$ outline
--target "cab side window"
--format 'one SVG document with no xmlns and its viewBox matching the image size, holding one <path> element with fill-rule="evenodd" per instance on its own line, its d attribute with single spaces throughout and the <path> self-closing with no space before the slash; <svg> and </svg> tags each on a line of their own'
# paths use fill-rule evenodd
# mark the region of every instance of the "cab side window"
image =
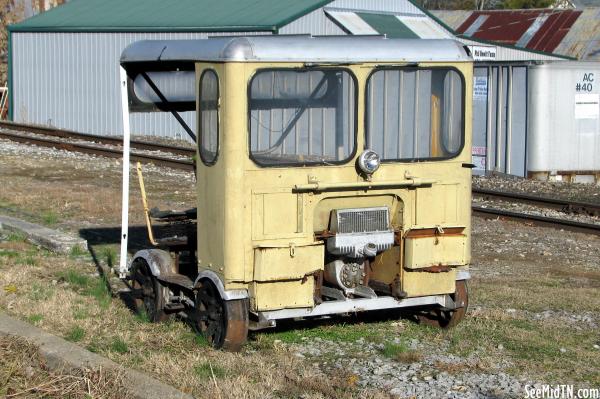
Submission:
<svg viewBox="0 0 600 399">
<path fill-rule="evenodd" d="M 201 76 L 199 86 L 200 93 L 199 98 L 199 152 L 202 162 L 207 165 L 214 165 L 217 161 L 219 150 L 219 83 L 217 74 L 212 70 L 205 70 Z"/>
<path fill-rule="evenodd" d="M 375 71 L 369 79 L 367 85 L 367 146 L 377 152 L 384 161 L 413 161 L 443 159 L 448 159 L 459 155 L 464 143 L 464 84 L 460 75 L 456 70 L 445 68 L 418 69 L 414 68 L 389 68 Z"/>
</svg>

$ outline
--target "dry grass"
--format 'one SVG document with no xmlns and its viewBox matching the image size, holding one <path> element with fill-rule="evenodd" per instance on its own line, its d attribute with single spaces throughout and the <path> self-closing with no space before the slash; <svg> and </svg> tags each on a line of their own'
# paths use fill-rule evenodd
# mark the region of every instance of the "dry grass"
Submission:
<svg viewBox="0 0 600 399">
<path fill-rule="evenodd" d="M 241 353 L 229 353 L 213 350 L 199 341 L 189 327 L 179 320 L 171 320 L 162 324 L 152 324 L 133 314 L 118 297 L 109 297 L 108 302 L 96 290 L 104 285 L 99 277 L 94 276 L 95 268 L 87 259 L 59 256 L 38 250 L 34 265 L 22 265 L 14 258 L 0 257 L 0 308 L 45 330 L 63 337 L 129 368 L 141 370 L 183 391 L 200 397 L 223 398 L 328 398 L 385 398 L 384 393 L 364 390 L 356 386 L 356 378 L 351 375 L 326 376 L 285 347 L 264 343 L 249 343 Z"/>
<path fill-rule="evenodd" d="M 86 162 L 58 157 L 26 157 L 0 153 L 0 186 L 12 188 L 8 190 L 0 190 L 0 211 L 13 214 L 39 223 L 74 229 L 80 228 L 83 224 L 116 225 L 120 222 L 121 174 L 121 165 L 118 161 L 101 158 Z M 156 206 L 166 209 L 175 209 L 193 207 L 195 196 L 193 174 L 177 171 L 170 171 L 173 175 L 165 174 L 150 166 L 145 166 L 144 173 L 150 206 Z M 143 216 L 137 176 L 133 170 L 131 176 L 130 218 L 132 223 L 143 223 Z"/>
<path fill-rule="evenodd" d="M 5 336 L 0 336 L 0 396 L 8 399 L 13 398 L 111 398 L 120 399 L 128 396 L 124 387 L 124 383 L 116 373 L 99 370 L 78 370 L 58 372 L 49 370 L 35 346 L 20 338 Z"/>
</svg>

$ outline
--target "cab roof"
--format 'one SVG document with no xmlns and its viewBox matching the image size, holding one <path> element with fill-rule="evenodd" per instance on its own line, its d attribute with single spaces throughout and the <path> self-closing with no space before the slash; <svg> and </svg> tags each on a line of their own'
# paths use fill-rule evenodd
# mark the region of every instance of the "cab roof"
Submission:
<svg viewBox="0 0 600 399">
<path fill-rule="evenodd" d="M 466 62 L 473 61 L 461 43 L 450 39 L 392 39 L 381 36 L 330 36 L 318 37 L 312 36 L 273 35 L 263 36 L 222 37 L 192 40 L 146 40 L 133 43 L 124 50 L 121 57 L 121 64 L 149 62 L 195 62 L 199 61 L 214 62 L 311 62 L 322 63 L 391 62 Z"/>
</svg>

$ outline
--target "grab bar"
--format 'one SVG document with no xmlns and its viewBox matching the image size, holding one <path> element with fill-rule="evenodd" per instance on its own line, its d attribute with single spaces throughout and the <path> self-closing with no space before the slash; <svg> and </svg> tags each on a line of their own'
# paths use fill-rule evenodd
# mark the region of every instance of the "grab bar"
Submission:
<svg viewBox="0 0 600 399">
<path fill-rule="evenodd" d="M 369 181 L 361 182 L 337 183 L 325 183 L 317 182 L 298 185 L 294 185 L 293 192 L 314 192 L 331 191 L 354 190 L 377 190 L 391 188 L 404 188 L 425 186 L 429 186 L 436 183 L 436 181 L 432 179 L 418 178 L 406 179 L 408 180 L 396 181 L 370 182 Z"/>
</svg>

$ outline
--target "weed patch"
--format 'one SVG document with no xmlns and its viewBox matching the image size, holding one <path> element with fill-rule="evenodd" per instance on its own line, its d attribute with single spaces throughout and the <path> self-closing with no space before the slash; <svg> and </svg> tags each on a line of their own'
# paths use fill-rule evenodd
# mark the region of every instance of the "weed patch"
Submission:
<svg viewBox="0 0 600 399">
<path fill-rule="evenodd" d="M 78 342 L 82 340 L 84 338 L 85 334 L 85 330 L 79 326 L 75 326 L 68 332 L 65 338 L 69 341 L 74 342 Z"/>
<path fill-rule="evenodd" d="M 201 379 L 210 379 L 214 375 L 215 378 L 223 378 L 227 375 L 227 371 L 223 368 L 219 366 L 207 362 L 203 363 L 194 366 L 194 372 L 197 377 Z"/>
<path fill-rule="evenodd" d="M 43 320 L 43 316 L 40 314 L 34 314 L 27 317 L 28 322 L 32 323 L 30 324 L 35 324 Z"/>
<path fill-rule="evenodd" d="M 71 250 L 70 252 L 70 256 L 75 258 L 79 257 L 86 256 L 88 253 L 78 245 L 74 245 Z"/>
<path fill-rule="evenodd" d="M 396 343 L 386 342 L 381 352 L 385 357 L 399 361 L 405 363 L 413 363 L 421 360 L 423 356 L 420 352 L 409 348 L 404 342 Z"/>
<path fill-rule="evenodd" d="M 103 309 L 105 309 L 109 307 L 112 297 L 108 290 L 108 282 L 104 276 L 94 277 L 82 274 L 74 269 L 69 269 L 69 270 L 59 273 L 59 277 L 70 285 L 74 290 L 86 296 L 94 297 Z"/>
<path fill-rule="evenodd" d="M 129 349 L 127 343 L 121 339 L 117 337 L 112 340 L 112 341 L 110 345 L 110 350 L 117 353 L 122 354 L 128 353 Z"/>
<path fill-rule="evenodd" d="M 41 217 L 43 222 L 44 223 L 51 226 L 56 224 L 57 223 L 59 218 L 57 214 L 55 212 L 51 211 L 47 211 L 43 213 L 42 213 Z"/>
<path fill-rule="evenodd" d="M 10 242 L 22 242 L 26 240 L 27 238 L 28 237 L 24 234 L 20 232 L 10 232 L 7 238 L 7 241 Z"/>
</svg>

